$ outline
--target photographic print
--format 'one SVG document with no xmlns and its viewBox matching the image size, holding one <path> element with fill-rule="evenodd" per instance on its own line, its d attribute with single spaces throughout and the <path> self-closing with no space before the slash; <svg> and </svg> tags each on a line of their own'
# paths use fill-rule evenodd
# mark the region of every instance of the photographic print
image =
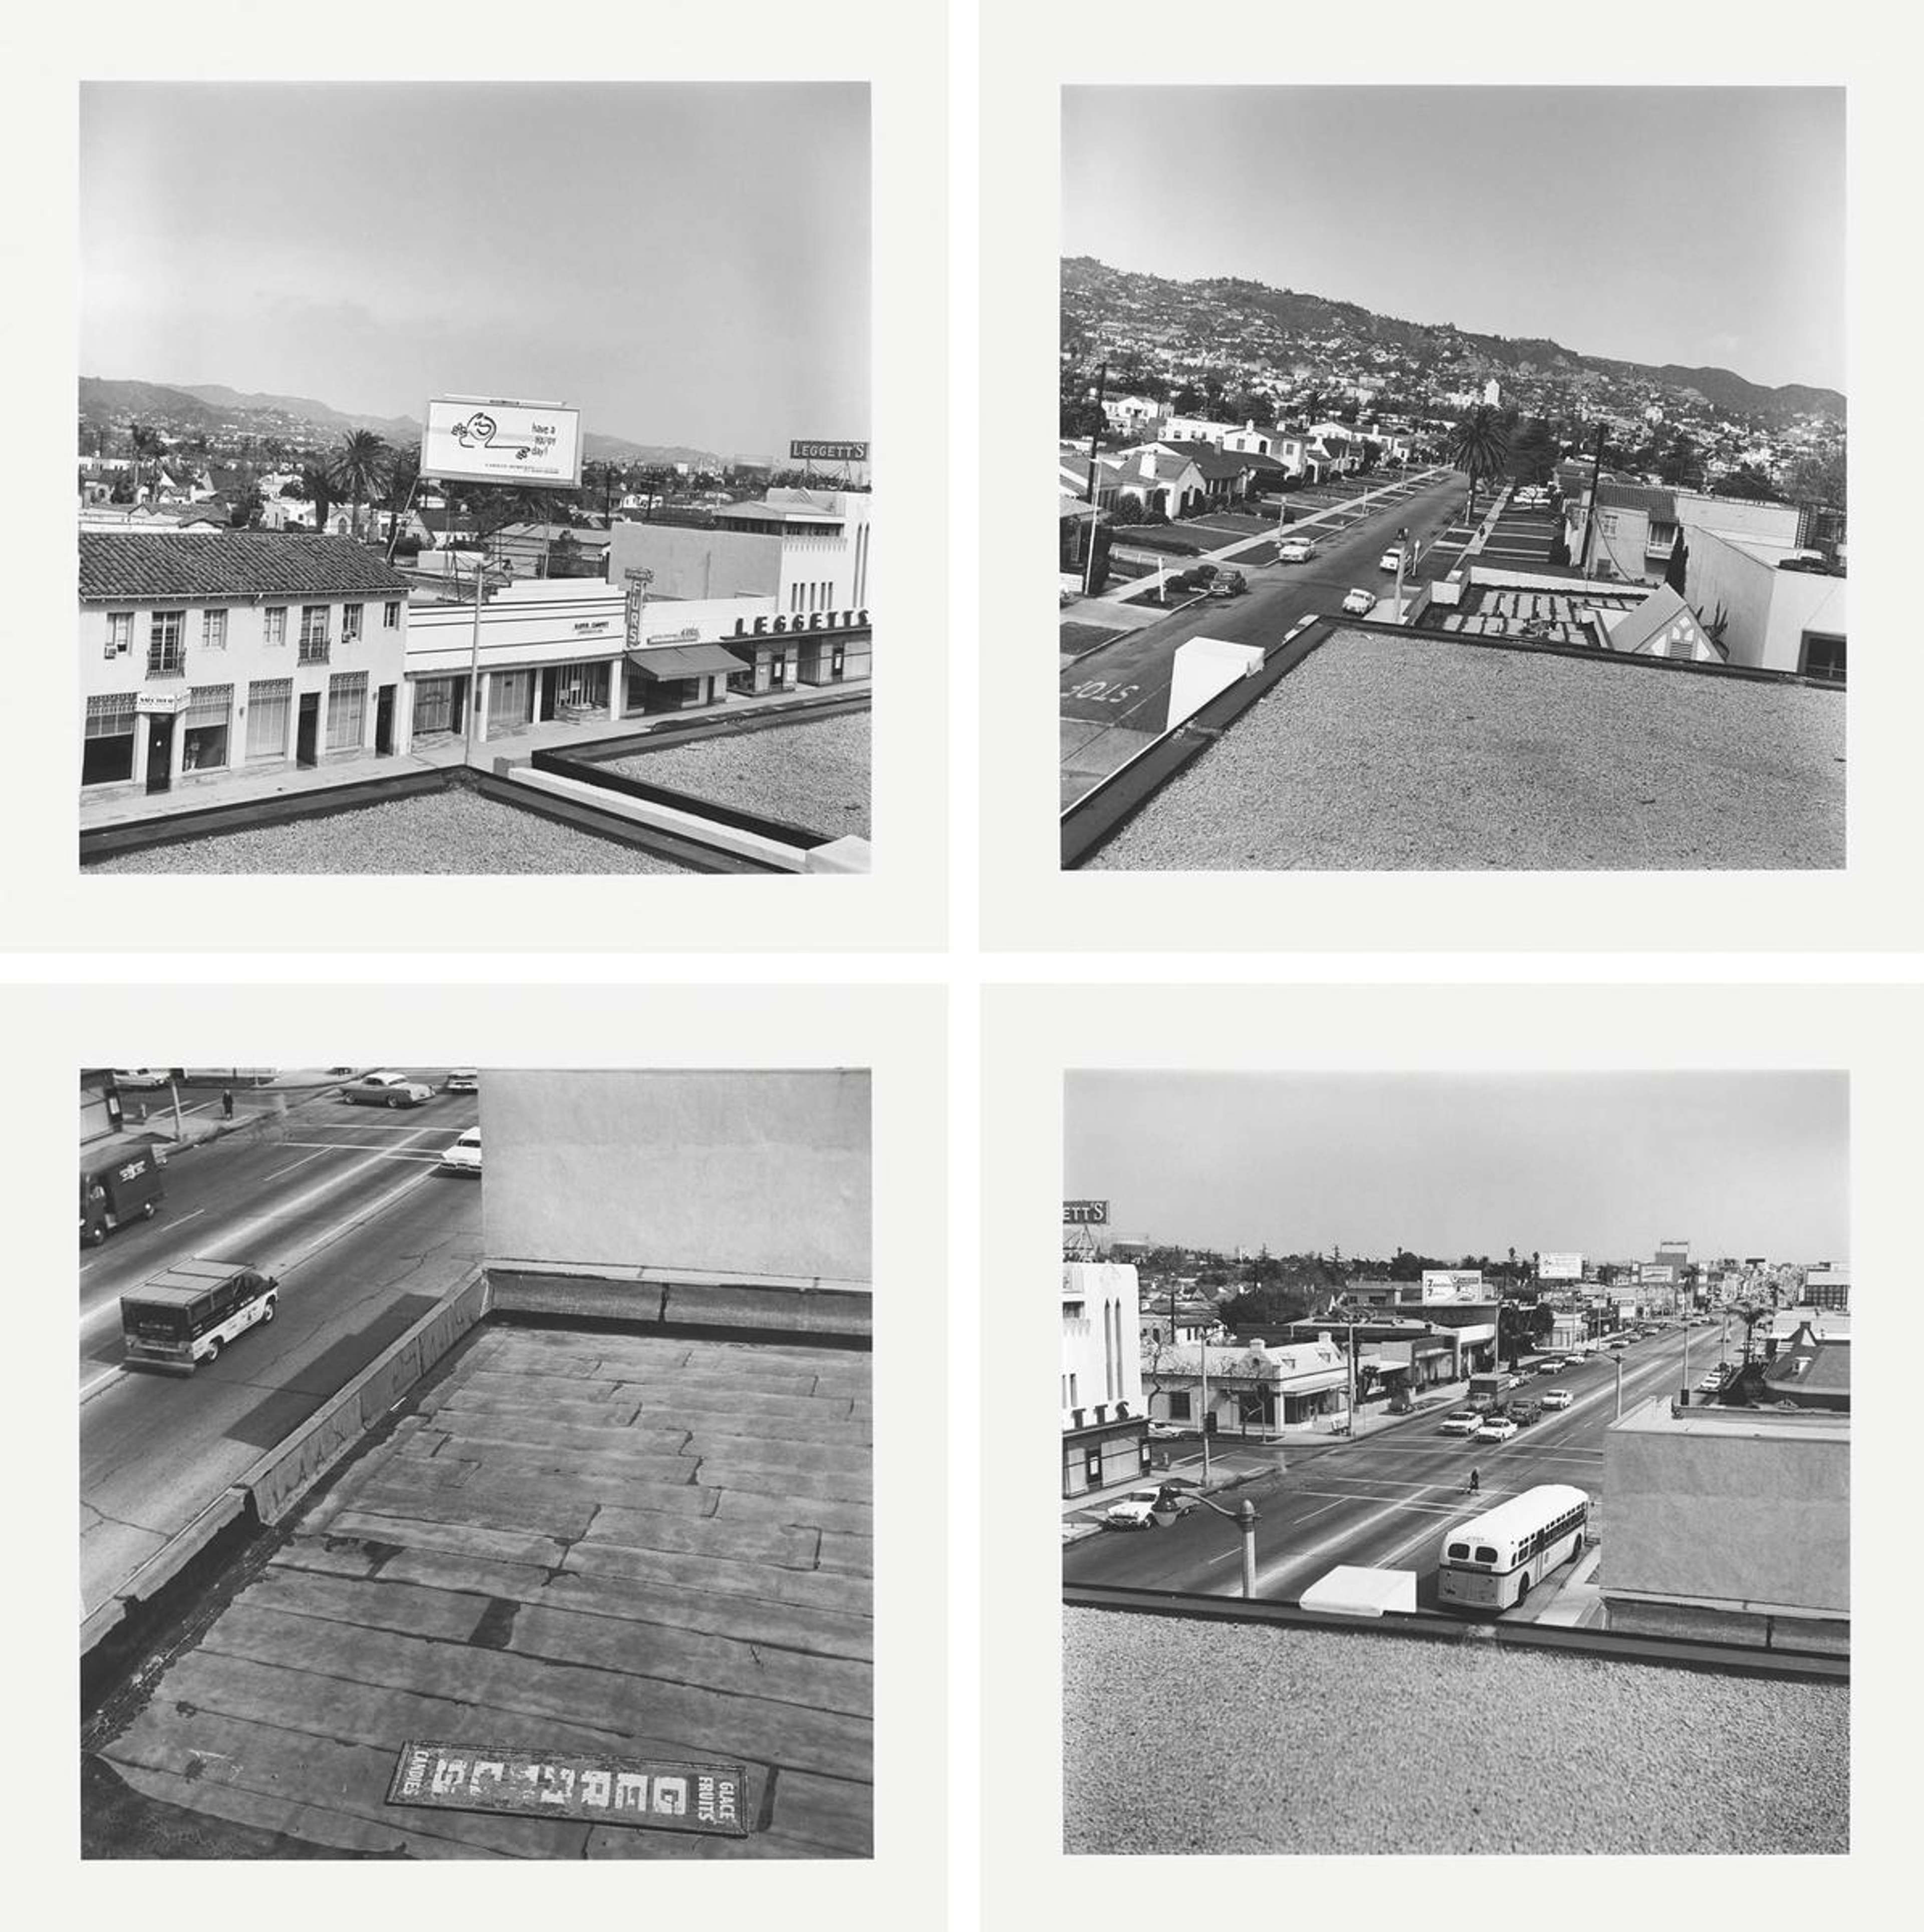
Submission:
<svg viewBox="0 0 1924 1932">
<path fill-rule="evenodd" d="M 874 1718 L 870 1078 L 865 1070 L 620 1071 L 386 1066 L 92 1069 L 80 1074 L 81 1845 L 86 1858 L 856 1858 L 872 1856 Z"/>
<path fill-rule="evenodd" d="M 80 862 L 87 872 L 302 874 L 848 873 L 869 868 L 870 126 L 866 83 L 86 83 L 80 88 L 79 628 L 81 692 Z M 213 149 L 236 158 L 217 196 L 190 187 Z"/>
<path fill-rule="evenodd" d="M 1845 863 L 1846 496 L 1844 92 L 1840 87 L 1067 86 L 1062 89 L 1058 551 L 1061 861 L 1065 867 L 1181 872 L 1838 870 Z M 1180 166 L 1148 164 L 1157 131 L 1181 130 Z"/>
<path fill-rule="evenodd" d="M 1841 1072 L 1464 1074 L 1072 1072 L 1065 1077 L 1061 1366 L 1064 1850 L 1071 1853 L 1836 1853 L 1849 1847 L 1850 1305 L 1848 1076 Z"/>
</svg>

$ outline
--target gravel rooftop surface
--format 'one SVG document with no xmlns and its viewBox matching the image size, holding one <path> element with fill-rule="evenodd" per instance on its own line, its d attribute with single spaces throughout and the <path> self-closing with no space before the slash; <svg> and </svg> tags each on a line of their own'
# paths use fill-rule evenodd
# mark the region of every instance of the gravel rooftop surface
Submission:
<svg viewBox="0 0 1924 1932">
<path fill-rule="evenodd" d="M 605 768 L 745 811 L 752 812 L 832 836 L 870 836 L 871 714 L 864 710 L 605 760 Z"/>
<path fill-rule="evenodd" d="M 1381 1636 L 1265 1628 L 1070 1608 L 1064 1611 L 1064 1850 L 1077 1853 L 1531 1854 L 1842 1854 L 1848 1850 L 1849 1693 L 1847 1685 L 1747 1678 L 1643 1665 Z"/>
<path fill-rule="evenodd" d="M 1834 869 L 1844 865 L 1844 706 L 1842 694 L 1351 631 L 1323 644 L 1167 787 L 1089 863 L 1097 869 Z"/>
<path fill-rule="evenodd" d="M 287 874 L 688 874 L 688 868 L 459 788 L 285 824 L 227 833 L 121 855 L 86 866 L 89 872 Z"/>
</svg>

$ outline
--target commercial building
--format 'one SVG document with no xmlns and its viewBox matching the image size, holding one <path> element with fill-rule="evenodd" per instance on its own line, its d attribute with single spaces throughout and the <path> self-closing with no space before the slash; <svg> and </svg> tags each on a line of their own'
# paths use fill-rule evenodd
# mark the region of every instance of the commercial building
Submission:
<svg viewBox="0 0 1924 1932">
<path fill-rule="evenodd" d="M 91 795 L 214 785 L 242 770 L 338 764 L 406 751 L 409 730 L 401 698 L 409 630 L 408 580 L 368 547 L 344 538 L 251 532 L 157 535 L 82 533 L 78 543 L 83 789 Z"/>
<path fill-rule="evenodd" d="M 1274 1348 L 1262 1337 L 1238 1344 L 1154 1344 L 1144 1351 L 1143 1379 L 1154 1418 L 1214 1433 L 1271 1437 L 1288 1430 L 1306 1430 L 1347 1412 L 1349 1372 L 1343 1348 L 1326 1332 Z"/>
<path fill-rule="evenodd" d="M 1139 1328 L 1139 1292 L 1136 1269 L 1130 1264 L 1065 1260 L 1061 1273 L 1061 1494 L 1067 1498 L 1136 1478 L 1149 1468 L 1146 1412 L 1144 1406 Z"/>
<path fill-rule="evenodd" d="M 703 613 L 683 616 L 686 643 L 719 644 L 733 652 L 749 673 L 741 688 L 758 694 L 797 684 L 827 686 L 865 680 L 870 675 L 872 646 L 869 610 L 871 496 L 863 492 L 773 488 L 764 499 L 718 510 L 712 527 L 624 521 L 608 531 L 608 584 L 623 590 L 645 578 L 645 602 L 650 609 L 663 602 L 703 605 Z"/>
<path fill-rule="evenodd" d="M 1791 673 L 1841 686 L 1845 682 L 1848 581 L 1844 570 L 1791 544 L 1704 530 L 1688 537 L 1685 571 L 1686 598 L 1733 664 Z"/>
</svg>

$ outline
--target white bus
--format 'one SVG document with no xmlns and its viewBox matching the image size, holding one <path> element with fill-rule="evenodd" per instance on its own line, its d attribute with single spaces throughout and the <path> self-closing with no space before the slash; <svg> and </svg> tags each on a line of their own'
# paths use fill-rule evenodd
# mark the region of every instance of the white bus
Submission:
<svg viewBox="0 0 1924 1932">
<path fill-rule="evenodd" d="M 1439 1599 L 1444 1604 L 1494 1611 L 1513 1606 L 1540 1580 L 1581 1550 L 1592 1502 L 1587 1492 L 1572 1486 L 1548 1484 L 1533 1487 L 1448 1530 L 1439 1555 Z"/>
</svg>

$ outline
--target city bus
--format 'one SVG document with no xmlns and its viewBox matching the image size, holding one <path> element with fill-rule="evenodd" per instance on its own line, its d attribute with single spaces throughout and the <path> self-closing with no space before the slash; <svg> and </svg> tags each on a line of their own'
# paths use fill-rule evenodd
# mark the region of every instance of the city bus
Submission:
<svg viewBox="0 0 1924 1932">
<path fill-rule="evenodd" d="M 1439 1598 L 1442 1604 L 1496 1611 L 1514 1605 L 1547 1574 L 1581 1550 L 1592 1502 L 1585 1490 L 1568 1485 L 1547 1484 L 1533 1487 L 1448 1530 L 1439 1552 Z"/>
<path fill-rule="evenodd" d="M 120 1300 L 126 1361 L 188 1374 L 200 1364 L 215 1361 L 225 1346 L 252 1327 L 274 1320 L 279 1282 L 247 1264 L 209 1258 L 194 1258 L 167 1268 Z"/>
</svg>

